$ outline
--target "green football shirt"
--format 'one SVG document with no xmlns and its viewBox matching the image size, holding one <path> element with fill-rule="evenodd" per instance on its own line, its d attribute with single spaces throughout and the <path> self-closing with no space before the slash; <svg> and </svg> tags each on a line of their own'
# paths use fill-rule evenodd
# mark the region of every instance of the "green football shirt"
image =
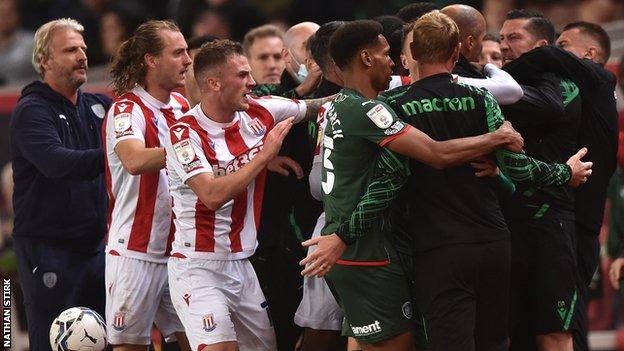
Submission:
<svg viewBox="0 0 624 351">
<path fill-rule="evenodd" d="M 326 114 L 327 120 L 323 142 L 324 143 L 322 181 L 323 199 L 327 222 L 321 234 L 327 235 L 346 228 L 344 224 L 350 221 L 354 212 L 364 209 L 359 216 L 366 216 L 366 209 L 376 209 L 375 202 L 387 204 L 397 193 L 408 173 L 407 159 L 382 147 L 409 129 L 384 102 L 368 99 L 352 89 L 344 88 L 338 93 L 329 106 Z M 383 215 L 381 220 L 376 221 L 363 232 L 355 231 L 346 234 L 354 239 L 347 241 L 349 245 L 338 263 L 349 264 L 360 264 L 387 262 L 388 256 L 382 231 L 385 220 Z M 375 191 L 371 193 L 370 183 L 384 174 L 389 181 L 383 186 L 375 185 Z M 367 205 L 361 206 L 364 200 Z"/>
</svg>

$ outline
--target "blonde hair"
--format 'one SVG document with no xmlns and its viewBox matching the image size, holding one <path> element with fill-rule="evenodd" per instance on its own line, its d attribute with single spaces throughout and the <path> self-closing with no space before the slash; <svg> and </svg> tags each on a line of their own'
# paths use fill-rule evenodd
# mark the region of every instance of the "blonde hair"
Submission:
<svg viewBox="0 0 624 351">
<path fill-rule="evenodd" d="M 114 91 L 118 96 L 134 88 L 135 85 L 143 83 L 147 72 L 144 62 L 144 56 L 148 54 L 156 56 L 160 54 L 165 46 L 164 40 L 159 33 L 161 30 L 180 31 L 178 26 L 174 22 L 166 20 L 150 20 L 140 25 L 135 32 L 132 37 L 122 43 L 113 58 L 109 70 L 112 77 L 112 85 Z"/>
<path fill-rule="evenodd" d="M 414 59 L 424 63 L 435 63 L 445 61 L 451 58 L 459 43 L 459 31 L 455 22 L 448 16 L 436 10 L 426 14 L 416 21 L 413 30 L 413 39 L 411 47 L 412 55 Z"/>
<path fill-rule="evenodd" d="M 49 47 L 53 32 L 59 29 L 69 29 L 81 33 L 84 31 L 84 27 L 77 21 L 70 18 L 63 18 L 47 22 L 36 30 L 34 37 L 34 41 L 32 57 L 32 63 L 36 71 L 43 77 L 44 71 L 42 66 L 42 62 L 49 54 Z"/>
</svg>

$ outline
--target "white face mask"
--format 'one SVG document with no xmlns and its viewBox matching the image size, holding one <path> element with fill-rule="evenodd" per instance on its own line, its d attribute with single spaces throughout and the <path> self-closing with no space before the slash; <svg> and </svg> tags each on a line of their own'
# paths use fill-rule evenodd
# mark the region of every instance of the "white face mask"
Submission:
<svg viewBox="0 0 624 351">
<path fill-rule="evenodd" d="M 299 68 L 296 74 L 296 79 L 298 83 L 302 83 L 308 75 L 307 67 L 303 64 L 299 64 L 297 59 L 296 59 L 293 54 L 290 50 L 290 55 L 295 64 L 298 64 Z"/>
<path fill-rule="evenodd" d="M 304 81 L 308 74 L 307 68 L 304 64 L 300 64 L 299 66 L 299 70 L 297 72 L 297 77 L 296 77 L 299 83 L 301 83 Z"/>
</svg>

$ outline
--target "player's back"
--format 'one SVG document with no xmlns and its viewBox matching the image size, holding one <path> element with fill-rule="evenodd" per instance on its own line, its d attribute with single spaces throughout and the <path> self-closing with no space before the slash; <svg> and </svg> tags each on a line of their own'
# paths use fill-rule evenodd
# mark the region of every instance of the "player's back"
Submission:
<svg viewBox="0 0 624 351">
<path fill-rule="evenodd" d="M 401 199 L 407 202 L 409 213 L 406 217 L 409 229 L 416 238 L 415 250 L 425 250 L 448 244 L 479 242 L 498 240 L 508 237 L 508 231 L 490 178 L 476 178 L 474 169 L 468 164 L 451 167 L 443 170 L 439 170 L 411 159 L 410 166 L 412 174 Z M 404 121 L 419 129 L 437 141 L 480 135 L 488 132 L 488 113 L 492 113 L 485 104 L 486 93 L 480 89 L 452 82 L 452 76 L 448 74 L 439 74 L 422 79 L 406 89 L 386 93 L 388 102 Z"/>
</svg>

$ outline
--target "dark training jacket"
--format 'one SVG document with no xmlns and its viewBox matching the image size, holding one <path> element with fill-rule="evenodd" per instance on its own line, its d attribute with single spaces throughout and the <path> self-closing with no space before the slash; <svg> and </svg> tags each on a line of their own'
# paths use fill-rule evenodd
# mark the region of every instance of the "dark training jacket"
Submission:
<svg viewBox="0 0 624 351">
<path fill-rule="evenodd" d="M 545 46 L 533 50 L 523 55 L 524 63 L 521 67 L 512 65 L 504 67 L 513 75 L 532 76 L 547 72 L 553 72 L 572 81 L 578 85 L 582 100 L 582 117 L 577 142 L 577 148 L 588 147 L 588 153 L 582 160 L 593 162 L 593 172 L 586 183 L 580 186 L 576 191 L 575 214 L 577 224 L 597 235 L 600 229 L 602 222 L 607 189 L 610 179 L 616 168 L 616 159 L 618 144 L 618 115 L 614 93 L 616 85 L 616 79 L 613 74 L 600 65 L 586 59 L 580 59 L 565 51 L 553 46 Z"/>
<path fill-rule="evenodd" d="M 15 184 L 13 198 L 15 218 L 13 235 L 21 237 L 36 237 L 62 246 L 83 250 L 93 250 L 102 242 L 106 229 L 106 210 L 107 200 L 103 176 L 104 160 L 100 131 L 104 115 L 112 102 L 105 95 L 78 92 L 77 106 L 39 80 L 35 81 L 24 88 L 10 121 L 10 145 Z"/>
</svg>

